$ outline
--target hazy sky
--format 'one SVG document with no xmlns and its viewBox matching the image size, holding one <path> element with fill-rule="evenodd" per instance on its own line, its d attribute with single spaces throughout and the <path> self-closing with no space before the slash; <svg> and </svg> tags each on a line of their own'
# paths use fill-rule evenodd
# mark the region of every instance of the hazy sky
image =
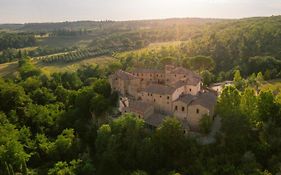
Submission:
<svg viewBox="0 0 281 175">
<path fill-rule="evenodd" d="M 199 17 L 222 18 L 236 18 L 256 16 L 260 16 L 281 15 L 281 0 L 0 0 L 0 23 L 13 23 L 36 22 L 51 22 L 62 21 L 85 20 L 106 20 L 104 19 L 119 20 L 146 19 L 181 17 Z"/>
</svg>

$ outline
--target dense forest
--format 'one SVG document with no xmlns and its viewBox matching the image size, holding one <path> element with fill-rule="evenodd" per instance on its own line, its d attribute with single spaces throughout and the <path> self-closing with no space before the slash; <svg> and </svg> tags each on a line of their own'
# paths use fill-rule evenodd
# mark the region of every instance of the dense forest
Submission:
<svg viewBox="0 0 281 175">
<path fill-rule="evenodd" d="M 106 77 L 117 69 L 124 66 L 118 62 L 110 64 L 106 67 L 102 68 L 90 65 L 82 67 L 76 72 L 55 73 L 49 76 L 40 71 L 30 62 L 30 58 L 26 57 L 19 64 L 19 73 L 12 78 L 0 80 L 0 129 L 1 133 L 0 142 L 0 174 L 46 174 L 50 175 L 57 174 L 68 175 L 117 174 L 140 175 L 153 174 L 157 175 L 194 174 L 255 174 L 267 175 L 280 173 L 281 153 L 281 144 L 280 140 L 281 132 L 281 94 L 275 95 L 270 91 L 259 91 L 256 95 L 257 87 L 265 80 L 261 72 L 258 76 L 245 79 L 241 77 L 240 71 L 236 70 L 234 74 L 234 86 L 227 86 L 219 98 L 216 112 L 222 119 L 222 128 L 216 139 L 215 143 L 206 145 L 199 143 L 195 137 L 184 134 L 183 129 L 179 121 L 172 117 L 167 119 L 155 130 L 148 129 L 143 120 L 128 114 L 118 117 L 117 106 L 118 94 L 112 92 Z M 208 133 L 209 124 L 202 119 L 201 128 L 201 133 Z"/>
<path fill-rule="evenodd" d="M 48 23 L 36 24 L 0 25 L 5 32 L 0 33 L 0 63 L 16 61 L 18 71 L 9 76 L 0 78 L 0 174 L 7 175 L 21 174 L 26 175 L 120 175 L 213 175 L 222 174 L 245 175 L 275 175 L 281 172 L 281 92 L 277 90 L 266 90 L 261 87 L 267 80 L 281 78 L 281 16 L 274 16 L 265 18 L 254 18 L 234 20 L 204 19 L 176 19 L 114 22 L 116 21 Z M 222 119 L 222 127 L 216 136 L 216 143 L 204 144 L 198 141 L 198 136 L 184 134 L 181 123 L 172 116 L 168 118 L 157 128 L 149 129 L 143 120 L 131 114 L 120 115 L 118 111 L 118 93 L 112 91 L 108 79 L 109 75 L 119 69 L 130 70 L 139 67 L 162 68 L 168 63 L 188 68 L 201 74 L 205 86 L 226 80 L 233 80 L 233 85 L 224 87 L 218 101 L 215 114 Z M 34 64 L 34 60 L 47 64 L 59 64 L 79 61 L 100 55 L 110 55 L 115 59 L 103 66 L 95 65 L 84 65 L 74 72 L 58 72 L 47 74 Z M 202 120 L 200 124 L 200 135 L 206 136 L 210 130 L 210 121 Z M 55 44 L 61 41 L 68 43 L 73 41 L 80 44 L 57 47 Z"/>
<path fill-rule="evenodd" d="M 34 36 L 34 34 L 30 33 L 12 33 L 0 32 L 0 51 L 3 50 L 10 48 L 22 48 L 27 47 L 34 46 L 36 42 L 36 40 Z"/>
</svg>

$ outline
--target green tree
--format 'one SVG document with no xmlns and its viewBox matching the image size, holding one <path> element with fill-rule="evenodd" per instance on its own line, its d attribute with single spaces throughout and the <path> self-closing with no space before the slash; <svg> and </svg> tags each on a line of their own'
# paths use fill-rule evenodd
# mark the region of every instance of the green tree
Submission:
<svg viewBox="0 0 281 175">
<path fill-rule="evenodd" d="M 240 107 L 242 114 L 243 114 L 248 117 L 251 122 L 251 123 L 256 124 L 258 121 L 258 109 L 257 98 L 255 92 L 255 90 L 251 88 L 246 88 L 242 94 L 241 93 L 241 98 Z"/>
<path fill-rule="evenodd" d="M 203 79 L 203 82 L 204 86 L 209 86 L 214 80 L 214 75 L 210 72 L 207 70 L 204 71 L 203 72 L 202 70 L 201 75 Z"/>
<path fill-rule="evenodd" d="M 212 122 L 212 118 L 210 116 L 206 115 L 205 115 L 201 118 L 200 123 L 200 131 L 205 134 L 208 134 L 211 130 Z"/>
<path fill-rule="evenodd" d="M 95 81 L 93 84 L 93 88 L 94 92 L 95 92 L 105 97 L 106 98 L 108 98 L 111 94 L 111 87 L 108 81 L 103 79 L 102 79 Z"/>
<path fill-rule="evenodd" d="M 264 81 L 264 78 L 262 72 L 259 72 L 257 75 L 256 79 L 259 83 L 260 82 Z"/>
<path fill-rule="evenodd" d="M 258 113 L 259 117 L 262 121 L 266 122 L 270 120 L 276 120 L 274 119 L 278 118 L 278 112 L 277 114 L 278 109 L 278 105 L 276 104 L 275 99 L 272 93 L 273 92 L 267 91 L 262 91 L 259 93 L 258 100 Z"/>
<path fill-rule="evenodd" d="M 81 162 L 83 161 L 79 160 L 72 160 L 72 161 L 68 163 L 69 162 L 64 162 L 60 161 L 55 164 L 53 168 L 49 169 L 48 174 L 49 175 L 74 175 L 78 174 L 80 166 L 81 166 Z"/>
<path fill-rule="evenodd" d="M 142 141 L 145 135 L 144 132 L 144 121 L 136 118 L 130 114 L 126 114 L 115 120 L 109 125 L 104 125 L 100 127 L 96 141 L 97 155 L 98 160 L 99 160 L 97 169 L 99 174 L 118 174 L 125 170 L 133 170 L 138 169 L 140 159 L 139 159 L 138 155 L 138 151 L 142 145 Z"/>
<path fill-rule="evenodd" d="M 153 161 L 158 161 L 154 163 L 158 165 L 157 167 L 165 167 L 165 169 L 171 170 L 179 166 L 177 161 L 180 156 L 181 158 L 181 155 L 184 149 L 184 131 L 181 124 L 178 120 L 174 118 L 168 117 L 163 122 L 157 129 L 152 139 L 154 150 L 153 148 L 153 152 L 155 156 L 155 160 Z"/>
<path fill-rule="evenodd" d="M 233 86 L 226 86 L 223 90 L 221 95 L 218 100 L 218 104 L 217 109 L 220 116 L 225 117 L 223 116 L 233 115 L 240 112 L 240 94 L 238 90 Z"/>
<path fill-rule="evenodd" d="M 234 77 L 233 81 L 235 86 L 236 86 L 237 89 L 242 89 L 244 86 L 244 82 L 243 78 L 242 78 L 239 70 L 235 70 L 234 73 Z"/>
<path fill-rule="evenodd" d="M 22 172 L 21 166 L 25 165 L 23 164 L 29 160 L 30 156 L 29 154 L 25 152 L 24 147 L 24 146 L 20 141 L 20 134 L 19 130 L 16 129 L 15 126 L 5 121 L 5 124 L 2 123 L 0 126 L 0 131 L 1 135 L 0 140 L 0 158 L 1 156 L 0 163 L 0 173 L 3 174 L 9 174 L 10 171 L 15 172 Z"/>
<path fill-rule="evenodd" d="M 198 56 L 190 58 L 189 63 L 190 61 L 190 65 L 192 69 L 197 70 L 200 72 L 204 70 L 208 70 L 210 71 L 214 69 L 215 65 L 215 64 L 212 58 L 204 56 Z"/>
</svg>

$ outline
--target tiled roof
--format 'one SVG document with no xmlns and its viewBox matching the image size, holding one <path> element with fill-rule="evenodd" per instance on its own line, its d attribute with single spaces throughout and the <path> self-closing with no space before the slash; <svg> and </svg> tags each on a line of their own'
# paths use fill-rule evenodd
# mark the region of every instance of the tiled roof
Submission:
<svg viewBox="0 0 281 175">
<path fill-rule="evenodd" d="M 194 77 L 189 79 L 187 78 L 184 80 L 180 80 L 172 84 L 173 87 L 178 88 L 186 85 L 190 85 L 194 86 L 199 85 L 197 84 L 201 82 L 201 79 L 195 78 Z"/>
<path fill-rule="evenodd" d="M 145 111 L 154 106 L 149 103 L 147 103 L 140 101 L 130 101 L 129 103 L 129 107 L 132 112 L 135 112 L 143 114 Z"/>
<path fill-rule="evenodd" d="M 173 93 L 176 89 L 172 87 L 158 84 L 154 84 L 150 85 L 143 91 L 146 92 L 154 94 L 158 94 L 162 95 L 169 94 L 169 95 Z"/>
<path fill-rule="evenodd" d="M 216 95 L 210 92 L 205 92 L 207 93 L 202 93 L 198 95 L 198 97 L 194 100 L 192 101 L 191 105 L 200 105 L 208 109 L 211 109 L 216 105 L 217 99 Z"/>
<path fill-rule="evenodd" d="M 193 71 L 191 71 L 182 67 L 176 67 L 175 69 L 170 72 L 173 74 L 189 74 Z"/>
<path fill-rule="evenodd" d="M 190 76 L 195 77 L 199 79 L 202 79 L 200 75 L 188 69 L 181 67 L 176 67 L 175 69 L 170 72 L 173 74 L 185 74 Z"/>
<path fill-rule="evenodd" d="M 114 75 L 121 79 L 125 80 L 129 80 L 139 78 L 130 73 L 120 70 L 118 70 Z"/>
<path fill-rule="evenodd" d="M 201 78 L 197 77 L 194 77 L 190 79 L 187 81 L 188 86 L 189 85 L 197 85 L 199 82 L 200 84 Z"/>
<path fill-rule="evenodd" d="M 179 97 L 179 99 L 175 101 L 181 101 L 187 104 L 189 104 L 198 97 L 190 94 L 189 94 Z"/>
<path fill-rule="evenodd" d="M 210 92 L 206 92 L 202 93 L 199 93 L 199 94 L 195 96 L 190 94 L 184 95 L 179 97 L 179 99 L 175 101 L 179 101 L 183 102 L 189 105 L 200 105 L 208 109 L 211 109 L 216 105 L 217 97 L 214 93 Z"/>
</svg>

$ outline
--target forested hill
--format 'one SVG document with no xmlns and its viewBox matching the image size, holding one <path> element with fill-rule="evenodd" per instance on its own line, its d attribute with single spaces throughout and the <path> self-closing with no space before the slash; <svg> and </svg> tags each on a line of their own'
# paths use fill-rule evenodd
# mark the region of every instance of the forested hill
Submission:
<svg viewBox="0 0 281 175">
<path fill-rule="evenodd" d="M 203 31 L 201 36 L 191 41 L 186 43 L 183 47 L 186 54 L 194 56 L 199 54 L 211 56 L 217 64 L 217 70 L 229 70 L 234 66 L 238 66 L 242 67 L 249 62 L 251 57 L 258 56 L 271 56 L 278 60 L 281 59 L 281 16 L 271 16 L 273 17 L 261 18 L 251 18 L 243 19 L 235 21 L 228 21 L 214 24 L 210 26 Z"/>
<path fill-rule="evenodd" d="M 47 56 L 49 60 L 56 60 L 61 61 L 62 56 L 58 59 L 53 57 L 53 54 L 62 55 L 66 51 L 76 52 L 82 49 L 97 53 L 103 53 L 110 55 L 117 52 L 130 51 L 146 47 L 153 43 L 177 41 L 181 41 L 180 45 L 174 48 L 174 52 L 168 47 L 161 49 L 161 53 L 149 52 L 142 54 L 142 61 L 146 56 L 152 63 L 157 56 L 158 62 L 168 56 L 183 60 L 200 55 L 212 57 L 216 65 L 214 71 L 217 74 L 223 71 L 228 75 L 235 69 L 239 68 L 244 76 L 261 71 L 264 73 L 269 70 L 272 78 L 280 78 L 281 74 L 280 70 L 281 66 L 281 16 L 272 16 L 270 17 L 260 17 L 240 19 L 208 19 L 192 18 L 153 20 L 127 21 L 86 21 L 55 23 L 40 23 L 16 25 L 0 25 L 0 28 L 10 31 L 11 34 L 0 32 L 0 63 L 8 62 L 20 59 L 20 53 L 16 49 L 20 48 L 33 47 L 33 50 L 29 50 L 26 54 L 31 57 Z M 137 54 L 129 54 L 124 57 L 136 58 Z M 230 79 L 227 75 L 224 79 Z M 154 63 L 144 65 L 155 65 Z M 69 60 L 78 60 L 70 58 Z M 13 43 L 17 40 L 17 44 Z"/>
<path fill-rule="evenodd" d="M 47 23 L 36 23 L 14 24 L 0 24 L 0 29 L 5 29 L 22 31 L 27 32 L 35 32 L 42 31 L 47 32 L 59 30 L 79 30 L 83 29 L 92 30 L 102 28 L 128 29 L 135 29 L 154 28 L 171 27 L 177 25 L 199 25 L 217 22 L 226 21 L 222 19 L 213 19 L 193 18 L 172 18 L 174 19 L 150 20 L 146 20 L 124 21 L 113 21 L 109 20 L 103 21 L 77 21 L 69 22 Z"/>
</svg>

